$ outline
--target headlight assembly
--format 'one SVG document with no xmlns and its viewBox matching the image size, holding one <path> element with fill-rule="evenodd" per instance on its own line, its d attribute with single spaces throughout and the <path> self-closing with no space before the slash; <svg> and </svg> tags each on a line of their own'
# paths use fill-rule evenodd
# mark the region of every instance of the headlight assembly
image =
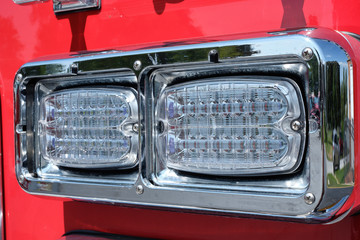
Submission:
<svg viewBox="0 0 360 240">
<path fill-rule="evenodd" d="M 119 51 L 77 54 L 46 61 L 28 63 L 19 70 L 15 80 L 15 118 L 16 174 L 22 189 L 34 194 L 70 197 L 76 199 L 127 204 L 214 212 L 227 215 L 264 217 L 308 221 L 329 221 L 348 211 L 355 198 L 349 198 L 354 188 L 354 122 L 353 59 L 354 53 L 349 41 L 337 41 L 347 36 L 321 29 L 306 29 L 280 35 L 255 39 L 216 42 L 125 52 Z M 303 57 L 303 51 L 311 49 L 312 56 Z"/>
</svg>

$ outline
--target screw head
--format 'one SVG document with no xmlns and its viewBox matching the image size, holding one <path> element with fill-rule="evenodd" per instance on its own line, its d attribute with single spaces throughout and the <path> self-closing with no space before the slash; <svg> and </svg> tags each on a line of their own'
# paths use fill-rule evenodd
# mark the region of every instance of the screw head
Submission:
<svg viewBox="0 0 360 240">
<path fill-rule="evenodd" d="M 136 193 L 139 195 L 143 194 L 144 190 L 143 186 L 141 185 L 137 185 L 136 188 Z"/>
<path fill-rule="evenodd" d="M 302 123 L 300 121 L 296 120 L 295 120 L 291 122 L 291 128 L 293 131 L 297 131 L 301 129 L 302 127 Z"/>
<path fill-rule="evenodd" d="M 142 64 L 140 60 L 136 60 L 133 65 L 134 70 L 139 71 L 141 68 Z"/>
<path fill-rule="evenodd" d="M 314 54 L 312 49 L 308 47 L 304 49 L 303 48 L 302 54 L 302 58 L 307 61 L 311 60 L 311 58 L 312 58 Z"/>
<path fill-rule="evenodd" d="M 138 132 L 139 130 L 139 125 L 140 124 L 136 123 L 132 125 L 134 126 L 132 128 L 134 132 Z"/>
<path fill-rule="evenodd" d="M 19 73 L 19 74 L 16 75 L 16 81 L 20 82 L 23 78 L 23 75 Z"/>
<path fill-rule="evenodd" d="M 315 202 L 315 198 L 314 194 L 310 193 L 306 193 L 304 197 L 304 200 L 306 204 L 310 205 L 314 203 Z"/>
</svg>

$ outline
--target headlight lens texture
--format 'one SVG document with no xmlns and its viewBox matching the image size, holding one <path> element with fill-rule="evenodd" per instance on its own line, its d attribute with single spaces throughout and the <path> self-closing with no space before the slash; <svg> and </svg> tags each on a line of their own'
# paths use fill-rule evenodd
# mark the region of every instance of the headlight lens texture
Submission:
<svg viewBox="0 0 360 240">
<path fill-rule="evenodd" d="M 58 165 L 62 166 L 86 168 L 103 167 L 130 167 L 136 165 L 136 149 L 133 143 L 132 134 L 129 130 L 129 123 L 137 114 L 137 108 L 134 104 L 136 98 L 132 91 L 123 89 L 72 89 L 74 90 L 59 91 L 46 96 L 40 100 L 38 125 L 39 133 L 39 143 L 42 157 Z"/>
<path fill-rule="evenodd" d="M 184 171 L 209 174 L 230 175 L 252 174 L 278 172 L 294 170 L 295 166 L 299 164 L 301 152 L 299 147 L 304 138 L 301 133 L 291 130 L 290 125 L 293 120 L 303 117 L 299 92 L 295 89 L 294 85 L 287 81 L 268 81 L 264 80 L 250 81 L 230 78 L 204 81 L 198 83 L 194 82 L 166 88 L 162 93 L 157 108 L 157 120 L 164 130 L 158 136 L 157 146 L 161 160 L 167 167 Z"/>
</svg>

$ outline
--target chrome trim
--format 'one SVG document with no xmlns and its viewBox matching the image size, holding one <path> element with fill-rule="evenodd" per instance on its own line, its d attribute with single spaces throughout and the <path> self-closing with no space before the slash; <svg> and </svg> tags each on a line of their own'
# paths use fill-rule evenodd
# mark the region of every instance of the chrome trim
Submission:
<svg viewBox="0 0 360 240">
<path fill-rule="evenodd" d="M 66 0 L 52 0 L 53 2 L 53 10 L 55 14 L 62 13 L 64 13 L 72 11 L 76 11 L 94 9 L 100 9 L 101 4 L 101 0 L 88 0 L 84 1 L 78 0 L 70 0 L 72 1 Z M 72 2 L 74 3 L 69 3 Z"/>
<path fill-rule="evenodd" d="M 31 2 L 35 3 L 38 3 L 48 1 L 46 0 L 13 0 L 14 3 L 18 4 L 33 3 Z"/>
<path fill-rule="evenodd" d="M 65 196 L 78 199 L 136 205 L 176 208 L 183 210 L 211 211 L 223 214 L 248 215 L 260 217 L 274 217 L 282 219 L 303 220 L 316 222 L 321 221 L 330 221 L 348 198 L 354 187 L 354 153 L 353 120 L 352 63 L 347 52 L 335 42 L 330 41 L 329 37 L 340 38 L 345 37 L 335 31 L 319 29 L 312 29 L 263 38 L 216 42 L 124 52 L 116 52 L 88 55 L 74 55 L 69 58 L 27 63 L 18 72 L 20 78 L 15 78 L 15 104 L 16 174 L 21 187 L 28 193 L 55 196 Z M 151 127 L 153 123 L 147 114 L 152 109 L 146 106 L 146 100 L 140 93 L 139 102 L 146 110 L 145 115 L 140 114 L 139 118 L 143 121 L 139 129 L 146 134 L 145 151 L 140 150 L 141 160 L 135 182 L 125 184 L 121 178 L 116 181 L 112 178 L 95 182 L 83 177 L 52 179 L 34 174 L 23 166 L 25 150 L 21 146 L 26 145 L 26 132 L 22 126 L 26 125 L 26 84 L 32 79 L 54 78 L 65 76 L 78 76 L 121 69 L 134 72 L 138 80 L 138 91 L 146 96 L 152 96 L 148 77 L 154 69 L 163 68 L 205 66 L 212 64 L 215 68 L 231 64 L 255 65 L 259 59 L 267 63 L 269 75 L 276 70 L 276 66 L 270 64 L 275 60 L 280 63 L 282 71 L 291 69 L 289 73 L 299 73 L 309 79 L 303 88 L 308 108 L 308 118 L 310 118 L 310 99 L 318 101 L 320 113 L 315 113 L 315 121 L 320 122 L 319 130 L 308 133 L 308 140 L 302 170 L 296 174 L 280 178 L 272 177 L 270 181 L 241 180 L 239 185 L 234 188 L 224 184 L 223 188 L 214 188 L 211 178 L 207 187 L 196 185 L 163 186 L 153 181 L 153 162 Z M 215 48 L 219 54 L 219 62 L 208 63 L 208 53 Z M 302 60 L 302 50 L 310 47 L 315 55 L 308 61 Z M 315 197 L 313 204 L 307 204 L 304 199 L 305 193 L 312 193 Z M 131 70 L 136 60 L 141 62 L 142 70 Z M 136 190 L 138 185 L 144 186 L 142 194 L 137 194 Z M 311 91 L 320 92 L 317 99 L 311 97 Z M 290 67 L 299 62 L 299 68 L 293 72 Z M 70 67 L 77 63 L 78 70 L 75 74 Z M 312 33 L 316 33 L 324 38 L 311 38 Z M 340 112 L 336 120 L 330 113 Z M 191 181 L 198 181 L 193 177 L 188 177 Z M 343 145 L 341 150 L 339 143 L 341 139 Z"/>
</svg>

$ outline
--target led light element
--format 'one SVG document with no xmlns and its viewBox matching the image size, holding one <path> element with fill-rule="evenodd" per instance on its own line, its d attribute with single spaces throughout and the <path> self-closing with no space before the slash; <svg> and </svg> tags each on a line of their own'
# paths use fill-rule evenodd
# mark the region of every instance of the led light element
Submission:
<svg viewBox="0 0 360 240">
<path fill-rule="evenodd" d="M 294 171 L 301 161 L 302 151 L 300 147 L 304 140 L 304 131 L 293 131 L 290 126 L 293 119 L 305 123 L 303 105 L 300 92 L 295 88 L 295 83 L 289 79 L 264 80 L 260 79 L 245 79 L 231 77 L 224 79 L 208 80 L 179 85 L 167 88 L 162 93 L 157 108 L 157 121 L 164 126 L 164 131 L 158 134 L 158 146 L 160 158 L 167 167 L 190 172 L 225 175 L 241 175 L 264 174 Z"/>
<path fill-rule="evenodd" d="M 62 166 L 82 168 L 95 168 L 110 167 L 129 168 L 134 166 L 137 162 L 136 157 L 138 140 L 136 134 L 132 130 L 132 124 L 137 121 L 137 107 L 135 93 L 129 89 L 119 88 L 113 89 L 75 89 L 55 92 L 46 96 L 40 100 L 38 123 L 38 137 L 40 149 L 40 154 L 44 159 L 52 162 L 56 165 Z"/>
</svg>

